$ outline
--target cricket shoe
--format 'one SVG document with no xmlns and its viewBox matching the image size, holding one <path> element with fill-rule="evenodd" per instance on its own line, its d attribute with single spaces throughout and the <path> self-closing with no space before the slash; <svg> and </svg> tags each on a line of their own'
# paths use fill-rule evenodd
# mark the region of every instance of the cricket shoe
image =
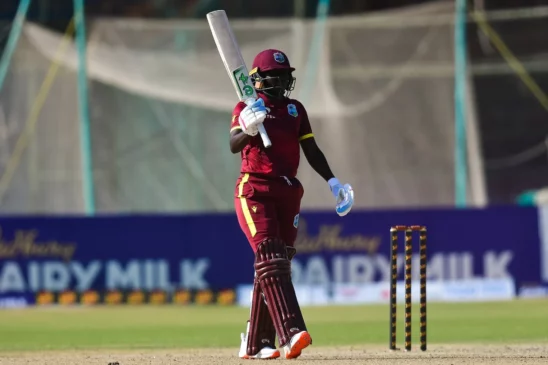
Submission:
<svg viewBox="0 0 548 365">
<path fill-rule="evenodd" d="M 253 355 L 247 355 L 247 336 L 241 332 L 241 344 L 239 352 L 239 357 L 242 359 L 262 359 L 266 360 L 275 359 L 281 356 L 279 350 L 272 348 L 268 346 L 263 347 L 257 354 Z"/>
<path fill-rule="evenodd" d="M 302 350 L 309 346 L 312 342 L 312 339 L 310 335 L 307 331 L 301 331 L 293 336 L 287 345 L 284 346 L 285 358 L 288 359 L 293 359 L 299 357 L 301 354 Z"/>
</svg>

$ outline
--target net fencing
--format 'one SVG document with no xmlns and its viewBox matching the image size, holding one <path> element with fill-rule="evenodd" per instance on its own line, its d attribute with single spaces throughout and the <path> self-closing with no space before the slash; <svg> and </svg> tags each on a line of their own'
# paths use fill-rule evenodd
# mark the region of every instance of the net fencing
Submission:
<svg viewBox="0 0 548 365">
<path fill-rule="evenodd" d="M 29 36 L 22 34 L 14 54 L 0 94 L 0 210 L 4 213 L 16 214 L 23 213 L 46 213 L 79 212 L 83 210 L 80 173 L 78 130 L 78 113 L 76 73 L 72 68 L 52 65 L 51 60 L 34 46 Z M 68 38 L 61 46 L 60 52 L 70 44 Z"/>
<path fill-rule="evenodd" d="M 307 54 L 314 37 L 314 22 L 292 19 L 231 20 L 245 59 L 250 64 L 256 53 L 265 48 L 278 48 L 285 51 L 296 68 L 297 86 L 292 96 L 303 101 L 308 111 L 316 138 L 337 176 L 355 187 L 356 208 L 452 205 L 454 201 L 453 15 L 455 6 L 449 0 L 377 14 L 328 18 L 326 36 L 318 54 Z M 239 156 L 228 151 L 228 134 L 231 112 L 237 100 L 220 59 L 206 21 L 161 21 L 130 19 L 95 19 L 89 26 L 88 58 L 89 98 L 91 125 L 91 151 L 97 212 L 196 212 L 232 210 L 235 182 L 239 172 Z M 81 148 L 79 137 L 77 83 L 77 52 L 72 40 L 63 48 L 63 36 L 28 22 L 24 28 L 6 83 L 0 95 L 0 182 L 10 180 L 0 198 L 2 212 L 82 212 Z M 299 176 L 305 188 L 302 209 L 333 209 L 333 200 L 326 185 L 302 157 Z M 28 141 L 18 160 L 11 179 L 5 179 L 6 167 L 13 158 L 16 143 L 25 130 L 30 131 Z M 58 69 L 46 97 L 39 90 L 52 62 L 58 60 Z M 311 66 L 314 71 L 312 80 L 302 76 Z M 37 98 L 44 101 L 40 109 L 35 104 Z M 33 106 L 39 112 L 33 123 Z"/>
<path fill-rule="evenodd" d="M 474 21 L 469 26 L 470 71 L 473 75 L 476 107 L 482 138 L 486 186 L 490 201 L 497 204 L 513 204 L 522 193 L 547 187 L 548 175 L 548 44 L 542 36 L 548 32 L 548 5 L 531 8 L 500 11 L 489 19 L 478 14 L 473 14 Z M 537 203 L 546 203 L 542 197 Z"/>
</svg>

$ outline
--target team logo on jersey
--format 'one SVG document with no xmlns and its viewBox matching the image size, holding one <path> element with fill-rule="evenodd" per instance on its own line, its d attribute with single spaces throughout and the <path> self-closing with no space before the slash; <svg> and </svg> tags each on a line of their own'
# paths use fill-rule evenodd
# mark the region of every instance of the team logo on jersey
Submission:
<svg viewBox="0 0 548 365">
<path fill-rule="evenodd" d="M 275 52 L 273 55 L 275 61 L 279 63 L 283 63 L 285 62 L 285 58 L 283 54 L 279 52 Z"/>
<path fill-rule="evenodd" d="M 296 106 L 293 104 L 288 104 L 287 107 L 289 115 L 294 116 L 292 117 L 296 117 L 298 116 L 298 112 Z"/>
<path fill-rule="evenodd" d="M 296 228 L 298 228 L 299 220 L 299 214 L 298 214 L 294 217 L 293 226 Z"/>
</svg>

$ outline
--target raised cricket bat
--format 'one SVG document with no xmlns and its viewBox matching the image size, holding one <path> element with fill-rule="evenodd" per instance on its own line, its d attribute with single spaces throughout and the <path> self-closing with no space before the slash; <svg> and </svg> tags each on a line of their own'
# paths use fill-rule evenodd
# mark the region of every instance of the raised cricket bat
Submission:
<svg viewBox="0 0 548 365">
<path fill-rule="evenodd" d="M 247 67 L 241 53 L 239 46 L 230 26 L 225 10 L 216 10 L 207 14 L 207 19 L 220 56 L 227 72 L 235 89 L 240 101 L 244 101 L 250 98 L 256 98 L 257 95 L 250 79 Z M 272 144 L 267 134 L 262 122 L 259 126 L 259 133 L 266 148 L 269 148 Z"/>
</svg>

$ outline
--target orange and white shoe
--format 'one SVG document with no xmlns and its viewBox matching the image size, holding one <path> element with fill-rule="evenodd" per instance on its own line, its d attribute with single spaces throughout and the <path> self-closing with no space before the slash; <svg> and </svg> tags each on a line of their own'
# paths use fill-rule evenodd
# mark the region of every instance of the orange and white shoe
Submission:
<svg viewBox="0 0 548 365">
<path fill-rule="evenodd" d="M 247 355 L 247 336 L 242 333 L 241 336 L 241 344 L 239 352 L 239 357 L 242 359 L 261 359 L 266 360 L 280 358 L 280 351 L 272 348 L 268 346 L 263 347 L 257 354 L 253 355 Z"/>
<path fill-rule="evenodd" d="M 307 331 L 301 331 L 293 336 L 287 345 L 284 346 L 285 358 L 288 359 L 293 359 L 299 357 L 301 354 L 302 350 L 309 346 L 312 342 L 312 339 L 310 335 Z"/>
</svg>

